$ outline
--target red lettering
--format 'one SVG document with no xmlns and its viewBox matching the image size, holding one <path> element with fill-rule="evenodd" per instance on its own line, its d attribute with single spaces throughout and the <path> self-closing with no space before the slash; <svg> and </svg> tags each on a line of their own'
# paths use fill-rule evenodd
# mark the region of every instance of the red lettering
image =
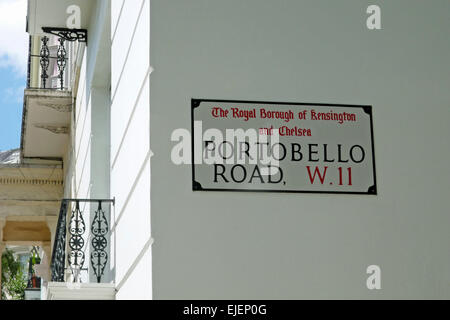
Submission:
<svg viewBox="0 0 450 320">
<path fill-rule="evenodd" d="M 315 167 L 314 174 L 313 176 L 311 173 L 310 166 L 307 166 L 307 170 L 308 170 L 309 177 L 311 184 L 314 184 L 316 176 L 317 174 L 319 177 L 319 181 L 320 179 L 321 184 L 324 184 L 324 182 L 326 174 L 328 167 L 326 167 L 324 168 L 323 177 L 318 167 Z"/>
</svg>

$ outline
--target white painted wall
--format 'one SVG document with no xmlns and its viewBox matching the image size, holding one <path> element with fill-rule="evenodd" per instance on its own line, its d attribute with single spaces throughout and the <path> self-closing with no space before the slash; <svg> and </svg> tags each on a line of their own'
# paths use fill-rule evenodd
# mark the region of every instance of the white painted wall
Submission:
<svg viewBox="0 0 450 320">
<path fill-rule="evenodd" d="M 92 8 L 91 21 L 88 31 L 89 35 L 89 42 L 83 53 L 83 57 L 81 61 L 78 89 L 75 100 L 74 116 L 72 120 L 71 144 L 68 149 L 64 161 L 67 172 L 66 176 L 65 193 L 65 198 L 88 199 L 110 199 L 110 104 L 110 48 L 109 44 L 110 36 L 110 17 L 109 13 L 110 7 L 108 0 L 97 0 Z M 91 238 L 87 238 L 90 233 L 90 222 L 94 217 L 94 213 L 97 208 L 97 204 L 82 203 L 80 208 L 83 212 L 86 225 L 85 240 L 86 246 L 84 267 L 89 269 L 89 273 L 82 273 L 82 282 L 96 282 L 95 276 L 91 268 L 89 259 Z M 109 282 L 113 280 L 114 269 L 108 264 L 102 282 Z M 106 215 L 109 220 L 109 211 L 105 204 Z"/>
<path fill-rule="evenodd" d="M 447 199 L 450 192 L 448 162 L 450 152 L 446 139 L 450 134 L 450 63 L 449 18 L 450 2 L 441 0 L 430 3 L 422 1 L 298 0 L 280 1 L 242 0 L 153 0 L 151 4 L 151 63 L 155 70 L 151 77 L 151 145 L 155 155 L 152 159 L 151 196 L 153 247 L 153 295 L 154 299 L 291 298 L 450 298 L 449 211 Z M 192 192 L 191 166 L 174 166 L 170 161 L 171 133 L 175 128 L 190 128 L 190 98 L 198 98 L 365 104 L 373 105 L 378 188 L 378 196 L 257 193 Z M 128 104 L 132 103 L 145 71 L 143 65 L 126 85 L 131 87 L 128 98 L 121 100 L 121 118 L 129 119 Z M 383 30 L 370 32 L 366 27 L 366 7 L 374 3 L 381 4 Z M 366 267 L 373 264 L 380 265 L 382 272 L 382 291 L 369 291 L 366 287 Z M 133 256 L 142 246 L 140 228 L 130 227 L 128 247 Z M 136 171 L 142 164 L 142 157 L 128 165 Z M 143 138 L 142 154 L 148 147 Z"/>
<path fill-rule="evenodd" d="M 115 240 L 115 277 L 117 292 L 117 299 L 148 299 L 152 298 L 150 212 L 150 114 L 149 77 L 150 69 L 149 60 L 150 0 L 112 0 L 111 5 L 111 117 L 111 195 L 116 198 L 115 215 L 113 230 L 113 236 Z"/>
<path fill-rule="evenodd" d="M 86 77 L 86 53 L 85 51 L 81 68 L 79 89 L 75 107 L 75 141 L 73 153 L 75 170 L 74 173 L 74 190 L 72 190 L 73 194 L 76 198 L 82 198 L 86 199 L 89 197 L 90 183 L 91 157 L 90 157 L 92 136 L 91 107 L 91 100 L 89 95 L 91 91 L 87 88 Z"/>
<path fill-rule="evenodd" d="M 150 123 L 149 92 L 149 47 L 150 9 L 148 0 L 111 1 L 99 0 L 92 7 L 89 40 L 81 65 L 79 89 L 77 93 L 73 129 L 72 148 L 68 150 L 65 163 L 69 165 L 66 178 L 66 197 L 87 199 L 116 197 L 116 204 L 111 217 L 111 269 L 108 273 L 108 279 L 115 279 L 118 299 L 148 299 L 152 298 L 151 285 L 150 210 L 150 162 L 149 127 Z M 85 265 L 89 264 L 87 252 Z M 95 281 L 91 272 L 91 282 Z"/>
</svg>

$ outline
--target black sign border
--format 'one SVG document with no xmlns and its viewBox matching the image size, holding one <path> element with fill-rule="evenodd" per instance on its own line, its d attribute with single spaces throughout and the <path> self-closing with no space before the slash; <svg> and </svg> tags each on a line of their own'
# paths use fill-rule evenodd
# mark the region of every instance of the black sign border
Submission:
<svg viewBox="0 0 450 320">
<path fill-rule="evenodd" d="M 374 135 L 373 126 L 372 105 L 339 104 L 320 103 L 290 102 L 264 101 L 235 100 L 211 99 L 191 98 L 191 145 L 192 179 L 192 191 L 235 192 L 249 192 L 292 193 L 326 194 L 348 194 L 371 195 L 377 195 L 377 183 L 375 157 Z M 266 190 L 248 189 L 227 189 L 203 188 L 195 179 L 194 147 L 194 109 L 200 106 L 202 102 L 234 103 L 240 103 L 278 105 L 314 106 L 341 107 L 358 108 L 362 108 L 365 113 L 369 114 L 370 120 L 371 141 L 374 185 L 370 187 L 367 192 L 332 191 L 284 190 L 272 190 L 264 189 Z"/>
</svg>

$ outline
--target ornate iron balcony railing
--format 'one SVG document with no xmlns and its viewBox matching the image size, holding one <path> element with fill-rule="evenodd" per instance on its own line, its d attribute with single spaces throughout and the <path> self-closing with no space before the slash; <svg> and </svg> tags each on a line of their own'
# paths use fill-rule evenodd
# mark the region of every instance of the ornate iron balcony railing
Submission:
<svg viewBox="0 0 450 320">
<path fill-rule="evenodd" d="M 71 271 L 74 281 L 79 281 L 79 273 L 82 271 L 89 271 L 89 266 L 96 278 L 97 283 L 101 283 L 109 260 L 108 244 L 109 236 L 109 210 L 112 203 L 114 206 L 114 200 L 96 199 L 64 199 L 62 201 L 58 220 L 53 249 L 51 266 L 52 278 L 52 282 L 65 282 L 66 269 Z M 82 204 L 86 205 L 91 204 L 88 215 L 82 207 Z M 89 252 L 89 265 L 85 264 L 86 252 Z"/>
<path fill-rule="evenodd" d="M 40 83 L 38 87 L 34 87 L 30 86 L 30 77 L 28 80 L 28 88 L 33 89 L 49 89 L 62 90 L 66 89 L 64 81 L 65 81 L 65 72 L 68 61 L 67 52 L 65 46 L 65 38 L 57 38 L 58 45 L 49 45 L 50 38 L 45 36 L 41 38 L 41 45 L 39 55 L 33 54 L 30 53 L 30 65 L 33 58 L 34 59 L 39 59 Z M 51 81 L 57 79 L 59 83 L 57 84 Z M 51 55 L 51 51 L 53 51 L 53 55 Z M 49 48 L 52 47 L 52 50 Z"/>
<path fill-rule="evenodd" d="M 32 89 L 49 89 L 64 90 L 69 88 L 67 83 L 69 79 L 66 75 L 68 67 L 70 67 L 69 62 L 74 46 L 69 44 L 73 42 L 83 43 L 87 44 L 88 31 L 85 29 L 72 29 L 64 28 L 42 27 L 42 31 L 50 36 L 42 36 L 40 46 L 35 52 L 34 46 L 33 37 L 30 36 L 29 54 L 28 61 L 28 71 L 27 88 Z M 33 78 L 30 74 L 36 72 L 36 67 L 39 67 L 39 77 Z M 67 50 L 65 44 L 69 43 Z M 36 60 L 39 59 L 37 64 Z M 39 82 L 38 86 L 36 83 Z"/>
</svg>

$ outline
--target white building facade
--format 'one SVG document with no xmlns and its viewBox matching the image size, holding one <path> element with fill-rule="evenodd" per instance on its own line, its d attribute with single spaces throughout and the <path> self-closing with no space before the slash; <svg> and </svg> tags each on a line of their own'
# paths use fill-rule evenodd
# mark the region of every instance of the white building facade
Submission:
<svg viewBox="0 0 450 320">
<path fill-rule="evenodd" d="M 73 2 L 49 1 L 29 1 L 28 12 L 28 31 L 38 45 L 46 35 L 53 43 L 55 37 L 60 39 L 60 28 L 67 29 L 67 20 L 72 13 L 80 17 L 80 26 L 77 37 L 82 34 L 83 40 L 72 41 L 66 36 L 67 63 L 64 78 L 67 84 L 61 92 L 71 96 L 70 119 L 60 126 L 65 128 L 58 135 L 65 135 L 65 143 L 58 145 L 57 154 L 39 154 L 40 159 L 54 158 L 64 165 L 64 199 L 83 200 L 78 204 L 83 216 L 81 237 L 83 242 L 73 256 L 82 255 L 74 268 L 69 259 L 75 247 L 71 247 L 71 242 L 76 240 L 70 232 L 70 221 L 77 202 L 70 202 L 66 214 L 66 234 L 67 242 L 62 245 L 65 250 L 62 260 L 64 264 L 64 283 L 49 280 L 44 296 L 49 299 L 91 298 L 96 299 L 152 299 L 150 208 L 150 117 L 149 82 L 150 68 L 149 59 L 150 1 L 128 1 L 77 1 Z M 94 218 L 98 203 L 92 199 L 114 200 L 114 206 L 109 202 L 103 203 L 107 222 L 106 248 L 107 258 L 99 285 L 91 260 Z M 42 67 L 34 72 L 32 64 L 30 78 L 42 86 Z M 44 139 L 30 136 L 28 145 L 34 145 Z M 76 291 L 66 283 L 80 283 Z M 49 26 L 53 30 L 46 32 L 41 28 Z M 42 88 L 30 89 L 42 93 Z M 25 135 L 30 129 L 25 125 Z M 23 152 L 26 160 L 27 146 Z M 38 47 L 37 56 L 42 51 Z"/>
<path fill-rule="evenodd" d="M 22 151 L 22 161 L 62 166 L 64 174 L 64 197 L 68 205 L 59 217 L 66 216 L 65 244 L 53 244 L 53 256 L 64 247 L 64 280 L 47 279 L 45 298 L 164 299 L 233 299 L 450 298 L 450 257 L 448 253 L 450 217 L 446 201 L 449 191 L 450 172 L 446 163 L 450 150 L 441 140 L 449 135 L 450 105 L 450 64 L 450 42 L 448 38 L 450 2 L 437 1 L 431 5 L 418 1 L 382 2 L 382 30 L 369 30 L 366 25 L 368 3 L 361 1 L 305 1 L 105 0 L 28 0 L 28 31 L 37 44 L 50 34 L 66 37 L 67 65 L 64 90 L 29 88 L 26 93 Z M 373 105 L 375 151 L 377 162 L 378 196 L 293 193 L 193 192 L 192 187 L 192 169 L 190 165 L 175 165 L 171 159 L 173 130 L 191 127 L 191 102 L 193 98 L 359 104 Z M 84 216 L 83 245 L 78 248 L 70 226 L 77 204 Z M 382 290 L 369 290 L 366 285 L 367 266 L 378 265 L 382 273 Z M 30 64 L 31 82 L 42 83 L 42 69 Z M 74 252 L 85 261 L 75 272 L 68 259 Z M 102 251 L 108 255 L 99 265 L 92 261 Z M 107 225 L 107 233 L 99 237 L 96 232 Z M 80 22 L 76 28 L 68 27 L 71 21 Z M 105 216 L 97 215 L 100 202 Z M 74 33 L 79 41 L 68 41 Z"/>
</svg>

